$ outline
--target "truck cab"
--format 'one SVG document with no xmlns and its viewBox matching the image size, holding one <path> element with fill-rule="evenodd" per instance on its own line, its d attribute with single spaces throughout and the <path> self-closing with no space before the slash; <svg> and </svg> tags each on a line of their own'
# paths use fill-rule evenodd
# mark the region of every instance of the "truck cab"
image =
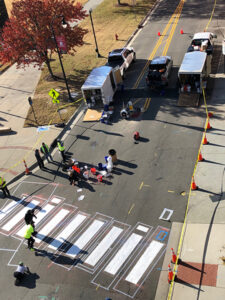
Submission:
<svg viewBox="0 0 225 300">
<path fill-rule="evenodd" d="M 213 51 L 214 39 L 218 37 L 214 34 L 210 32 L 200 32 L 195 34 L 194 35 L 191 44 L 189 47 L 187 52 L 197 51 L 201 51 L 205 52 L 209 55 L 211 55 Z"/>
<path fill-rule="evenodd" d="M 125 71 L 127 70 L 131 63 L 135 61 L 136 59 L 136 53 L 135 53 L 133 48 L 131 47 L 124 47 L 126 48 L 114 49 L 113 51 L 109 52 L 108 59 L 108 61 L 106 65 L 111 67 L 115 69 L 119 67 L 122 78 L 126 77 L 125 76 Z"/>
</svg>

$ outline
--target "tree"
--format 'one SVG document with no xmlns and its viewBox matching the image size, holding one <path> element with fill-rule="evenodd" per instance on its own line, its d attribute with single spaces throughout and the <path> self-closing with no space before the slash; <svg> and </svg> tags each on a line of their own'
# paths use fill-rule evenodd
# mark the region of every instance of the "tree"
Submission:
<svg viewBox="0 0 225 300">
<path fill-rule="evenodd" d="M 55 42 L 52 33 L 51 26 L 52 24 L 56 36 L 64 35 L 67 45 L 67 52 L 72 55 L 76 52 L 75 48 L 84 45 L 83 38 L 88 31 L 77 26 L 71 26 L 72 23 L 82 20 L 87 16 L 85 11 L 82 11 L 83 6 L 79 3 L 74 4 L 74 1 L 68 0 L 21 0 L 13 2 L 10 20 L 6 22 L 2 32 L 0 44 L 0 61 L 3 63 L 17 63 L 17 67 L 20 67 L 24 68 L 32 63 L 40 68 L 45 62 L 52 77 L 55 79 L 50 64 L 50 58 L 53 53 L 57 51 Z M 68 25 L 65 29 L 61 24 L 63 18 L 57 16 L 63 16 Z"/>
</svg>

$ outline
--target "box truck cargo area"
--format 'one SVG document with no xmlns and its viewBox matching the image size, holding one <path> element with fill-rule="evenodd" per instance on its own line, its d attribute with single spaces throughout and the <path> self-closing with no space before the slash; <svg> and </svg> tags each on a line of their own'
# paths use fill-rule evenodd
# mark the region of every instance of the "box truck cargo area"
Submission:
<svg viewBox="0 0 225 300">
<path fill-rule="evenodd" d="M 102 66 L 92 70 L 90 74 L 81 88 L 82 93 L 85 100 L 89 108 L 97 108 L 105 106 L 103 105 L 108 105 L 113 101 L 113 97 L 115 93 L 117 88 L 117 84 L 120 78 L 118 80 L 118 74 L 115 74 L 113 68 L 111 67 L 106 66 Z"/>
<path fill-rule="evenodd" d="M 202 93 L 202 88 L 206 88 L 208 74 L 211 72 L 211 55 L 207 55 L 205 52 L 195 51 L 186 53 L 183 59 L 182 63 L 178 72 L 179 92 L 179 96 L 178 105 L 185 106 L 197 106 L 199 102 L 200 97 Z"/>
</svg>

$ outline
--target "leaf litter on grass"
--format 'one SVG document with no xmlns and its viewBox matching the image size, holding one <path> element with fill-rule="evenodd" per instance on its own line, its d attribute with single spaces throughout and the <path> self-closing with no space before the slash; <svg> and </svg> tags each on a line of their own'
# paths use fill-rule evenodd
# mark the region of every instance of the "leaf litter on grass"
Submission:
<svg viewBox="0 0 225 300">
<path fill-rule="evenodd" d="M 98 7 L 93 10 L 92 14 L 94 25 L 99 51 L 102 56 L 101 58 L 97 58 L 95 50 L 95 44 L 89 16 L 78 25 L 89 30 L 84 39 L 84 46 L 76 48 L 76 52 L 74 56 L 64 54 L 62 60 L 71 93 L 77 92 L 76 99 L 82 98 L 81 87 L 87 77 L 93 68 L 106 64 L 108 52 L 115 48 L 123 47 L 126 42 L 157 0 L 136 0 L 136 5 L 132 5 L 133 1 L 129 0 L 123 0 L 120 2 L 127 5 L 118 6 L 118 0 L 104 0 Z M 57 105 L 53 103 L 48 93 L 52 88 L 59 89 L 60 97 L 60 107 L 68 103 L 68 96 L 60 65 L 58 59 L 57 54 L 54 54 L 51 64 L 54 74 L 58 74 L 61 79 L 57 81 L 50 81 L 46 80 L 49 74 L 46 66 L 44 67 L 34 95 L 33 104 L 36 117 L 39 125 L 55 124 L 62 122 L 57 111 Z M 80 102 L 69 105 L 61 114 L 63 121 L 67 122 L 80 105 Z M 33 114 L 31 107 L 30 107 L 23 127 L 33 126 L 37 126 Z M 119 40 L 115 41 L 115 34 L 119 35 Z"/>
</svg>

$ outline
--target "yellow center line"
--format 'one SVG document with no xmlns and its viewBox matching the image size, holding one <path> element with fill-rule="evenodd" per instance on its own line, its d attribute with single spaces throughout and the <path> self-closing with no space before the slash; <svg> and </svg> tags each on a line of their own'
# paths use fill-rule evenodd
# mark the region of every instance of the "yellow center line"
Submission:
<svg viewBox="0 0 225 300">
<path fill-rule="evenodd" d="M 216 5 L 216 0 L 215 0 L 213 9 L 209 20 L 205 28 L 205 31 L 207 31 L 208 27 L 211 22 L 212 18 L 213 17 Z"/>
<path fill-rule="evenodd" d="M 185 0 L 182 0 L 180 7 L 179 12 L 176 14 L 174 23 L 171 30 L 169 37 L 163 51 L 163 54 L 161 55 L 165 56 L 166 55 L 172 39 L 176 28 L 177 26 L 177 24 L 181 15 L 183 7 Z"/>
<path fill-rule="evenodd" d="M 171 24 L 176 16 L 176 15 L 179 10 L 181 5 L 184 0 L 181 0 L 170 19 L 162 33 L 152 52 L 149 57 L 147 62 L 146 63 L 139 76 L 132 89 L 136 89 L 138 86 L 145 72 L 145 71 L 149 64 L 149 61 L 152 60 L 155 55 L 155 54 L 162 42 L 164 38 L 164 37 L 169 29 Z"/>
<path fill-rule="evenodd" d="M 171 300 L 174 287 L 174 283 L 175 277 L 177 270 L 178 266 L 178 262 L 180 255 L 183 242 L 184 238 L 185 231 L 187 222 L 187 216 L 189 209 L 189 207 L 190 197 L 196 194 L 191 190 L 191 184 L 190 184 L 188 196 L 188 200 L 187 202 L 185 214 L 183 223 L 177 250 L 177 257 L 173 272 L 173 276 L 171 284 L 169 290 L 167 298 L 167 300 Z M 214 12 L 216 4 L 216 0 L 215 0 L 213 9 L 208 23 L 205 29 L 206 31 L 212 19 Z M 198 158 L 197 157 L 195 164 L 192 177 L 194 177 L 196 171 L 198 160 Z M 207 112 L 207 107 L 204 90 L 203 88 L 203 96 L 206 110 L 206 114 Z M 198 155 L 199 155 L 202 146 L 203 138 L 202 140 L 199 148 Z M 204 130 L 203 139 L 206 133 L 206 127 Z M 207 118 L 208 118 L 208 114 L 207 113 Z"/>
</svg>

